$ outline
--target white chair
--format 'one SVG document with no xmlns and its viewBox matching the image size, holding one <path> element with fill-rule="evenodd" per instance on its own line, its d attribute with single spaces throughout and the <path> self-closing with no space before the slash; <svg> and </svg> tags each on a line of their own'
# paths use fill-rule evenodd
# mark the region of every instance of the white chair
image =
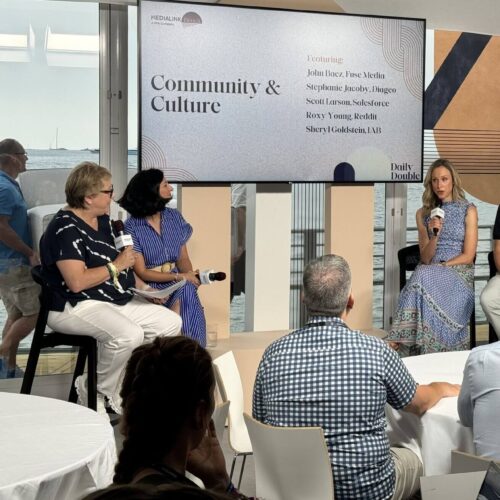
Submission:
<svg viewBox="0 0 500 500">
<path fill-rule="evenodd" d="M 226 401 L 216 406 L 212 415 L 212 419 L 214 422 L 215 429 L 218 440 L 221 442 L 223 438 L 224 431 L 229 409 L 230 403 L 229 401 Z"/>
<path fill-rule="evenodd" d="M 232 350 L 213 360 L 215 370 L 215 374 L 219 391 L 224 402 L 230 401 L 228 416 L 228 438 L 229 444 L 234 453 L 230 474 L 231 480 L 233 475 L 237 456 L 243 456 L 238 484 L 238 488 L 240 487 L 247 455 L 252 454 L 252 447 L 246 426 L 243 417 L 244 404 L 243 395 L 243 389 L 239 372 Z"/>
<path fill-rule="evenodd" d="M 451 474 L 485 471 L 487 470 L 491 462 L 493 461 L 500 466 L 500 461 L 496 461 L 489 458 L 468 453 L 456 450 L 451 450 Z"/>
<path fill-rule="evenodd" d="M 66 201 L 64 186 L 72 168 L 59 168 L 55 169 L 51 169 L 29 170 L 20 174 L 18 180 L 22 190 L 28 208 L 32 208 L 37 206 L 53 204 L 65 205 Z"/>
<path fill-rule="evenodd" d="M 334 486 L 331 465 L 323 431 L 321 427 L 276 427 L 263 424 L 245 413 L 244 417 L 251 440 L 254 456 L 256 480 L 256 495 L 269 500 L 330 500 L 334 500 Z"/>
</svg>

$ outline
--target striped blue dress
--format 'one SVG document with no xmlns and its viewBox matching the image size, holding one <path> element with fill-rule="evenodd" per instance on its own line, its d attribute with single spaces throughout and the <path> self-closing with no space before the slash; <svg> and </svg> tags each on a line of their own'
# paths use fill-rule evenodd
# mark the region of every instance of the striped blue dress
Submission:
<svg viewBox="0 0 500 500">
<path fill-rule="evenodd" d="M 181 248 L 189 239 L 192 233 L 192 228 L 177 210 L 169 208 L 165 208 L 161 215 L 160 235 L 144 218 L 138 218 L 130 217 L 125 223 L 126 231 L 132 236 L 134 243 L 134 250 L 142 254 L 145 262 L 146 268 L 151 269 L 168 262 L 176 263 L 179 259 Z M 191 283 L 187 282 L 183 287 L 173 293 L 165 304 L 168 308 L 180 299 L 180 313 L 183 322 L 182 331 L 184 335 L 198 341 L 204 348 L 206 344 L 206 322 L 203 307 L 200 302 L 196 287 Z M 150 286 L 159 289 L 164 289 L 176 282 L 147 282 Z M 174 267 L 174 272 L 178 269 Z"/>
</svg>

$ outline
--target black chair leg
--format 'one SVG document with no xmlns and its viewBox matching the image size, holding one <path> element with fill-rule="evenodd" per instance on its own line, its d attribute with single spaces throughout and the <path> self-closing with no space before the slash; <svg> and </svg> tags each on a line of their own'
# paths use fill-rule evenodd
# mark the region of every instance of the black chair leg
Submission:
<svg viewBox="0 0 500 500">
<path fill-rule="evenodd" d="M 469 329 L 470 335 L 469 333 L 470 339 L 470 349 L 472 349 L 477 346 L 476 331 L 475 308 L 474 306 L 470 319 Z"/>
<path fill-rule="evenodd" d="M 93 342 L 89 347 L 88 352 L 88 362 L 87 369 L 88 377 L 87 381 L 88 385 L 88 407 L 96 411 L 97 411 L 97 343 Z"/>
<path fill-rule="evenodd" d="M 33 341 L 28 358 L 27 366 L 26 367 L 21 388 L 21 394 L 30 394 L 32 389 L 32 385 L 35 377 L 37 364 L 40 356 L 41 346 Z"/>
<path fill-rule="evenodd" d="M 499 337 L 497 335 L 495 330 L 491 324 L 489 324 L 489 343 L 493 343 L 498 341 L 499 339 Z"/>
<path fill-rule="evenodd" d="M 76 363 L 68 400 L 69 402 L 76 403 L 78 397 L 77 392 L 75 387 L 75 383 L 76 379 L 84 373 L 85 365 L 87 357 L 87 352 L 86 348 L 82 346 L 83 347 L 79 347 L 78 355 Z"/>
</svg>

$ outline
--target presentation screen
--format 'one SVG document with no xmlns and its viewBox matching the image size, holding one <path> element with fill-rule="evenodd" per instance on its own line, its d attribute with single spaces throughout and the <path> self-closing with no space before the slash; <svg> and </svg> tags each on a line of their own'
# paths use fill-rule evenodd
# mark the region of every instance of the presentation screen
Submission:
<svg viewBox="0 0 500 500">
<path fill-rule="evenodd" d="M 422 181 L 423 107 L 423 84 L 425 21 L 420 19 L 403 19 L 188 3 L 141 0 L 139 5 L 140 47 L 140 166 L 162 168 L 170 182 L 222 183 L 227 182 L 418 182 Z"/>
</svg>

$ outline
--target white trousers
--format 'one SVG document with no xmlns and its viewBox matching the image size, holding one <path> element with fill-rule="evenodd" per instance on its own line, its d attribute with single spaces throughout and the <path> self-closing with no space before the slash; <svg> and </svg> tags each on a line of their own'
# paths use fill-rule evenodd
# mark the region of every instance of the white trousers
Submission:
<svg viewBox="0 0 500 500">
<path fill-rule="evenodd" d="M 50 311 L 47 322 L 50 328 L 68 334 L 93 336 L 99 342 L 98 349 L 97 374 L 97 388 L 98 392 L 108 397 L 112 403 L 119 401 L 118 395 L 120 390 L 122 373 L 133 349 L 145 342 L 151 342 L 156 336 L 174 336 L 179 334 L 182 324 L 180 316 L 163 306 L 151 303 L 141 298 L 135 297 L 125 305 L 118 305 L 111 303 L 93 300 L 83 300 L 73 307 L 67 303 L 63 312 Z"/>
<path fill-rule="evenodd" d="M 500 338 L 500 275 L 498 274 L 490 279 L 483 290 L 480 297 L 480 302 L 483 309 L 488 320 L 493 326 L 498 337 Z"/>
</svg>

